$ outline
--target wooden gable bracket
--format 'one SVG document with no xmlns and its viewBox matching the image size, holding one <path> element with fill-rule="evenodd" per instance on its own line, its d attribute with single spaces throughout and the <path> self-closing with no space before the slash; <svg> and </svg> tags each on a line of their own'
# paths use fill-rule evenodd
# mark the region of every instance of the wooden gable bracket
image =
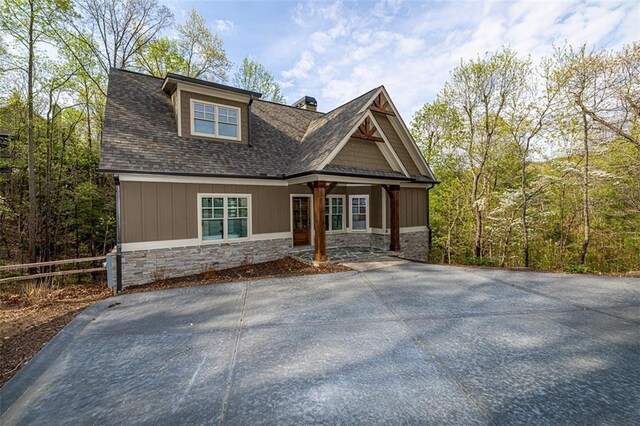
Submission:
<svg viewBox="0 0 640 426">
<path fill-rule="evenodd" d="M 352 138 L 381 143 L 384 143 L 384 139 L 376 135 L 377 130 L 371 121 L 370 117 L 366 117 L 365 119 L 355 132 L 352 134 Z"/>
<path fill-rule="evenodd" d="M 389 103 L 381 91 L 376 97 L 373 101 L 369 108 L 372 111 L 378 112 L 386 115 L 395 116 L 395 114 Z"/>
</svg>

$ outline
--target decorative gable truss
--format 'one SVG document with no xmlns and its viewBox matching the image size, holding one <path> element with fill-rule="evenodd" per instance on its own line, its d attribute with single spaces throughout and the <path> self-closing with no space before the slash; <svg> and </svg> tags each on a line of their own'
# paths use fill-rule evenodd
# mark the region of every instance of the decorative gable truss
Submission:
<svg viewBox="0 0 640 426">
<path fill-rule="evenodd" d="M 392 170 L 403 174 L 408 177 L 410 176 L 385 134 L 380 130 L 381 128 L 371 111 L 366 111 L 360 121 L 344 138 L 340 143 L 321 164 L 319 169 L 323 169 L 335 158 L 351 139 L 363 140 L 376 145 L 386 160 Z"/>
<path fill-rule="evenodd" d="M 360 112 L 371 111 L 387 115 L 391 124 L 405 146 L 415 164 L 423 175 L 435 180 L 435 175 L 428 164 L 399 114 L 395 106 L 391 100 L 384 86 L 381 86 L 373 95 L 370 101 Z"/>
<path fill-rule="evenodd" d="M 386 92 L 382 86 L 383 90 L 379 90 L 369 105 L 369 110 L 377 112 L 391 116 L 396 116 L 393 108 L 385 95 Z"/>
</svg>

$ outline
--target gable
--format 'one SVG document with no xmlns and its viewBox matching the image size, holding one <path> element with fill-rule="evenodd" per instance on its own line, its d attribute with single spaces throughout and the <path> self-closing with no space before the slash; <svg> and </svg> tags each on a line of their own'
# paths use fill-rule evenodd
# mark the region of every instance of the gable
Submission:
<svg viewBox="0 0 640 426">
<path fill-rule="evenodd" d="M 351 138 L 342 148 L 329 164 L 333 165 L 375 170 L 393 171 L 393 169 L 380 150 L 377 143 L 359 139 Z"/>
<path fill-rule="evenodd" d="M 420 175 L 422 174 L 403 143 L 389 119 L 386 115 L 378 112 L 373 112 L 374 117 L 379 125 L 381 130 L 387 138 L 400 160 L 411 176 Z"/>
</svg>

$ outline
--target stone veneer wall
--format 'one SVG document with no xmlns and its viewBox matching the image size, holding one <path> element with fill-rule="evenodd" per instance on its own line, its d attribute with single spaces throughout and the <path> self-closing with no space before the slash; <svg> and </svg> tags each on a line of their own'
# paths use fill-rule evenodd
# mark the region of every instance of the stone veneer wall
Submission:
<svg viewBox="0 0 640 426">
<path fill-rule="evenodd" d="M 239 242 L 175 248 L 157 249 L 123 252 L 122 257 L 123 279 L 123 287 L 145 284 L 161 279 L 181 277 L 213 270 L 236 267 L 244 264 L 270 261 L 285 257 L 291 252 L 292 242 L 290 238 Z M 368 233 L 327 234 L 327 247 L 350 247 L 367 246 L 388 249 L 390 236 Z M 401 246 L 401 257 L 413 260 L 427 261 L 429 230 L 400 234 Z M 115 249 L 108 256 L 112 256 L 112 275 L 115 281 L 116 273 Z"/>
<path fill-rule="evenodd" d="M 388 250 L 391 237 L 387 234 L 385 235 L 369 233 L 344 233 L 340 234 L 327 234 L 326 239 L 327 248 L 336 247 L 349 247 L 368 246 Z M 413 260 L 426 261 L 428 253 L 429 230 L 400 233 L 401 257 Z"/>
<path fill-rule="evenodd" d="M 206 244 L 198 246 L 134 251 L 122 253 L 123 287 L 145 284 L 161 279 L 173 278 L 202 273 L 207 271 L 234 267 L 245 264 L 265 262 L 279 259 L 287 256 L 291 248 L 291 238 L 251 241 L 217 244 Z M 115 251 L 110 254 L 113 258 L 113 266 L 115 269 Z"/>
</svg>

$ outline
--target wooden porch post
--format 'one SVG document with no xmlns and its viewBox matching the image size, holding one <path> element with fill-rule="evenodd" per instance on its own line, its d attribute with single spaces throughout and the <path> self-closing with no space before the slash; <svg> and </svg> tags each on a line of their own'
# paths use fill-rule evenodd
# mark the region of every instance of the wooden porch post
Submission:
<svg viewBox="0 0 640 426">
<path fill-rule="evenodd" d="M 390 226 L 391 230 L 390 237 L 390 251 L 398 251 L 402 248 L 400 246 L 399 227 L 399 205 L 400 189 L 399 185 L 383 185 L 390 198 Z"/>
<path fill-rule="evenodd" d="M 314 238 L 314 262 L 320 263 L 327 261 L 326 250 L 326 244 L 325 221 L 324 209 L 327 185 L 326 182 L 320 181 L 309 183 L 310 188 L 312 189 L 313 195 L 314 221 L 314 229 L 315 233 Z"/>
</svg>

